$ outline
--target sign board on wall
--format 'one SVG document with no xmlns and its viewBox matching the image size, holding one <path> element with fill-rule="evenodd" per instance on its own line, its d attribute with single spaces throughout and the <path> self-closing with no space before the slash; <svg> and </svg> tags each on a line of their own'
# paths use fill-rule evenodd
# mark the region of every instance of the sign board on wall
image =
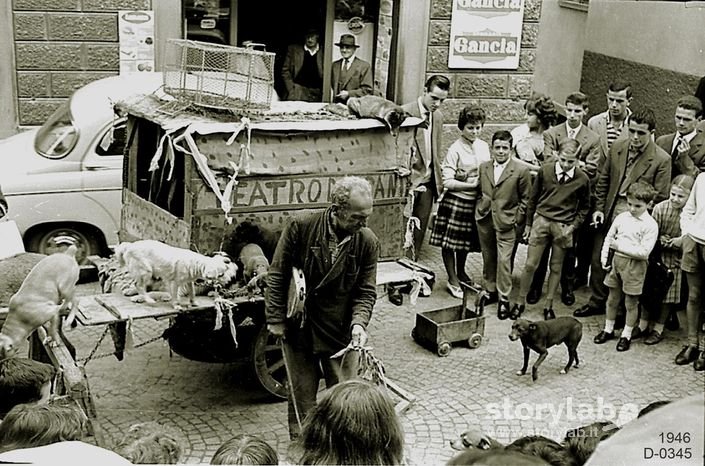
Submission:
<svg viewBox="0 0 705 466">
<path fill-rule="evenodd" d="M 119 11 L 118 15 L 120 67 L 120 75 L 124 74 L 155 71 L 154 11 L 142 10 L 140 11 Z"/>
<path fill-rule="evenodd" d="M 448 64 L 449 68 L 478 69 L 518 69 L 524 5 L 524 0 L 453 0 L 449 55 Z"/>
</svg>

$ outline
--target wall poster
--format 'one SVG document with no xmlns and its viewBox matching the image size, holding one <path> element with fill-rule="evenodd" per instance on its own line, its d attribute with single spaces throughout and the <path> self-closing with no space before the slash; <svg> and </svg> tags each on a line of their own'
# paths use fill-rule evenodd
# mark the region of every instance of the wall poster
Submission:
<svg viewBox="0 0 705 466">
<path fill-rule="evenodd" d="M 448 66 L 453 69 L 518 69 L 524 6 L 524 0 L 453 0 Z"/>
<path fill-rule="evenodd" d="M 118 11 L 119 42 L 119 67 L 120 75 L 124 74 L 155 71 L 154 11 L 146 10 L 139 11 Z"/>
</svg>

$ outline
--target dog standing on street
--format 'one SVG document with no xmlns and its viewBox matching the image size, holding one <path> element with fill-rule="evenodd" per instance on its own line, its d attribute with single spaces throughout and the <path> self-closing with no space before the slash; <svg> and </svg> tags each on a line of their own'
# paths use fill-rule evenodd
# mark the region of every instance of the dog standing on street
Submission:
<svg viewBox="0 0 705 466">
<path fill-rule="evenodd" d="M 517 375 L 525 375 L 528 367 L 529 353 L 530 349 L 538 353 L 539 357 L 532 367 L 532 380 L 536 382 L 538 368 L 547 356 L 548 348 L 563 343 L 567 346 L 569 359 L 568 363 L 561 372 L 563 374 L 568 372 L 571 366 L 579 367 L 577 348 L 582 337 L 582 324 L 576 319 L 572 317 L 560 317 L 552 320 L 534 322 L 523 319 L 518 319 L 512 324 L 511 331 L 508 336 L 510 340 L 515 341 L 521 338 L 524 359 L 523 366 Z"/>
<path fill-rule="evenodd" d="M 44 258 L 34 266 L 24 280 L 19 290 L 10 298 L 8 315 L 0 333 L 0 360 L 17 353 L 19 344 L 38 328 L 43 325 L 47 332 L 47 341 L 51 344 L 58 345 L 61 313 L 70 308 L 67 321 L 72 320 L 75 310 L 74 294 L 80 271 L 79 266 L 75 258 L 77 250 L 76 245 L 72 245 L 63 252 L 55 253 Z"/>
</svg>

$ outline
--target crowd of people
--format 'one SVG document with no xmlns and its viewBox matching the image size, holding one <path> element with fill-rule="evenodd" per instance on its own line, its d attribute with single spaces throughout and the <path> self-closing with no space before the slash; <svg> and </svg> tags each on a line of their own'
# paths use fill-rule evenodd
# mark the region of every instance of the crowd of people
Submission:
<svg viewBox="0 0 705 466">
<path fill-rule="evenodd" d="M 462 109 L 458 117 L 459 137 L 442 157 L 437 126 L 444 120 L 439 106 L 448 95 L 449 83 L 442 75 L 429 78 L 424 95 L 417 100 L 423 115 L 430 115 L 428 128 L 419 130 L 412 156 L 413 215 L 419 219 L 412 252 L 418 256 L 434 202 L 439 202 L 429 244 L 440 247 L 448 279 L 447 290 L 454 297 L 462 299 L 460 281 L 471 281 L 464 270 L 467 253 L 482 251 L 484 288 L 489 294 L 488 303 L 497 303 L 498 319 L 516 319 L 541 300 L 547 269 L 549 278 L 543 307 L 544 320 L 556 318 L 553 303 L 560 284 L 560 300 L 569 307 L 576 303 L 574 290 L 589 284 L 590 298 L 572 313 L 578 318 L 605 314 L 604 327 L 593 339 L 597 345 L 616 338 L 615 328 L 622 328 L 615 349 L 627 352 L 633 340 L 642 339 L 647 346 L 661 342 L 666 325 L 679 326 L 678 312 L 685 310 L 688 339 L 674 360 L 677 365 L 692 364 L 696 371 L 705 370 L 705 340 L 702 333 L 703 279 L 705 272 L 705 125 L 701 124 L 704 104 L 696 96 L 683 96 L 676 104 L 674 116 L 676 132 L 654 138 L 656 117 L 646 106 L 632 110 L 632 89 L 629 83 L 611 82 L 606 94 L 608 109 L 584 122 L 588 112 L 588 96 L 576 91 L 565 98 L 565 122 L 558 123 L 558 112 L 551 97 L 535 93 L 526 103 L 526 123 L 510 131 L 495 131 L 488 144 L 478 138 L 486 120 L 482 107 L 473 106 Z M 512 273 L 518 244 L 528 244 L 526 263 L 521 273 L 520 288 L 512 302 Z"/>
</svg>

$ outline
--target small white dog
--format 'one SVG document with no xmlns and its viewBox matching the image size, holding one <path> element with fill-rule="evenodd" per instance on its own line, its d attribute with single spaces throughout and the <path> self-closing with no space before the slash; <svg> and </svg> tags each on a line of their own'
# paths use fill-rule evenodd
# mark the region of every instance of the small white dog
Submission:
<svg viewBox="0 0 705 466">
<path fill-rule="evenodd" d="M 75 257 L 77 249 L 73 244 L 64 252 L 55 253 L 43 259 L 36 264 L 25 278 L 20 288 L 10 299 L 8 315 L 0 333 L 0 359 L 12 356 L 17 353 L 19 344 L 40 326 L 44 326 L 47 332 L 47 342 L 58 346 L 59 336 L 60 315 L 64 310 L 71 309 L 67 321 L 72 320 L 76 309 L 74 300 L 75 288 L 79 277 L 80 269 Z"/>
<path fill-rule="evenodd" d="M 154 240 L 142 240 L 131 243 L 127 242 L 119 244 L 115 249 L 115 254 L 121 265 L 125 266 L 129 274 L 135 282 L 138 295 L 133 300 L 140 299 L 147 303 L 156 302 L 147 292 L 147 287 L 153 279 L 161 279 L 168 290 L 174 309 L 178 310 L 182 309 L 180 302 L 180 291 L 189 298 L 189 304 L 194 305 L 195 301 L 194 283 L 197 279 L 220 280 L 232 274 L 233 265 L 229 258 L 219 254 L 209 257 L 190 250 L 171 246 Z"/>
</svg>

